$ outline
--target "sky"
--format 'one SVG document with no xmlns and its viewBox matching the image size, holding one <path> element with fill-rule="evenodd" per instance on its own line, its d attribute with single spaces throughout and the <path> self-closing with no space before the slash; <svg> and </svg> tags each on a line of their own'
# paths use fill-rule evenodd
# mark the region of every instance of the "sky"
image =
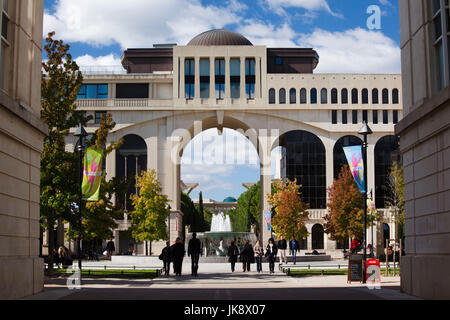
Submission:
<svg viewBox="0 0 450 320">
<path fill-rule="evenodd" d="M 398 0 L 189 0 L 59 0 L 45 0 L 44 35 L 52 31 L 56 32 L 55 38 L 63 40 L 71 45 L 71 53 L 80 66 L 118 66 L 123 50 L 130 48 L 148 48 L 158 43 L 176 43 L 184 46 L 195 36 L 207 30 L 222 28 L 241 33 L 255 45 L 265 45 L 269 47 L 301 47 L 314 48 L 321 58 L 314 73 L 401 73 Z M 199 187 L 191 193 L 192 198 L 198 197 L 198 192 L 203 190 L 203 197 L 220 201 L 229 196 L 237 197 L 246 190 L 240 185 L 244 182 L 255 182 L 259 180 L 259 166 L 255 149 L 250 144 L 246 149 L 249 155 L 244 165 L 240 159 L 239 148 L 225 141 L 236 139 L 238 147 L 246 143 L 246 138 L 231 130 L 226 130 L 221 137 L 214 128 L 196 137 L 192 143 L 202 139 L 203 151 L 189 145 L 184 154 L 181 174 L 184 182 L 199 182 Z M 236 157 L 228 164 L 215 163 L 219 149 Z M 371 19 L 373 6 L 380 11 L 380 25 L 373 29 Z M 199 156 L 203 162 L 199 164 Z"/>
</svg>

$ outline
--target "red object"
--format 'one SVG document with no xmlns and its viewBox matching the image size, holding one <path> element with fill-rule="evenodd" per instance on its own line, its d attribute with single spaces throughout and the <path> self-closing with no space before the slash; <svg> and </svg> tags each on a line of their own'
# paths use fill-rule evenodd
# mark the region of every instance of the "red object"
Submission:
<svg viewBox="0 0 450 320">
<path fill-rule="evenodd" d="M 372 270 L 375 265 L 378 269 L 378 276 L 379 274 L 378 280 L 375 280 L 371 279 L 371 282 L 381 282 L 381 271 L 380 262 L 376 259 L 368 259 L 366 263 L 366 280 L 369 281 L 369 276 L 370 276 L 368 272 L 369 267 L 371 267 Z"/>
</svg>

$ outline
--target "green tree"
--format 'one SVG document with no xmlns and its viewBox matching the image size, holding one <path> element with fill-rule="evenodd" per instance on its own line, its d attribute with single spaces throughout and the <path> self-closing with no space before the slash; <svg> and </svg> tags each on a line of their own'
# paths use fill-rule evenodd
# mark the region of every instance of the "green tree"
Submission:
<svg viewBox="0 0 450 320">
<path fill-rule="evenodd" d="M 156 171 L 152 169 L 153 170 L 143 171 L 140 176 L 136 176 L 136 186 L 139 190 L 138 195 L 134 195 L 130 196 L 134 210 L 130 213 L 131 223 L 131 229 L 133 238 L 137 241 L 152 241 L 167 240 L 168 237 L 166 221 L 170 213 L 167 208 L 169 200 L 162 192 L 162 187 L 160 181 L 158 180 Z"/>
<path fill-rule="evenodd" d="M 269 204 L 273 207 L 275 214 L 272 219 L 272 226 L 273 230 L 277 235 L 289 238 L 293 236 L 298 239 L 307 237 L 308 233 L 304 222 L 309 220 L 308 205 L 302 202 L 301 197 L 300 189 L 295 180 L 291 182 L 288 178 L 285 184 L 282 180 L 276 184 L 274 194 L 266 194 Z"/>
<path fill-rule="evenodd" d="M 53 274 L 54 232 L 55 224 L 59 219 L 67 221 L 71 219 L 71 204 L 77 201 L 78 197 L 77 187 L 78 183 L 77 153 L 65 152 L 65 139 L 68 135 L 70 129 L 75 127 L 80 123 L 85 125 L 89 118 L 85 118 L 83 114 L 76 112 L 75 102 L 77 98 L 77 94 L 82 84 L 83 79 L 78 66 L 69 53 L 70 46 L 62 41 L 53 39 L 54 34 L 52 31 L 45 40 L 44 50 L 48 60 L 42 63 L 41 86 L 41 119 L 48 127 L 48 135 L 44 138 L 43 147 L 43 152 L 41 156 L 41 179 L 40 202 L 41 223 L 43 228 L 49 230 L 48 253 L 49 251 L 48 270 L 49 274 Z"/>
<path fill-rule="evenodd" d="M 405 210 L 404 189 L 404 168 L 395 161 L 391 166 L 389 175 L 386 186 L 387 188 L 387 195 L 385 200 L 387 205 L 394 211 L 397 227 L 396 239 L 404 239 L 404 214 Z"/>
</svg>

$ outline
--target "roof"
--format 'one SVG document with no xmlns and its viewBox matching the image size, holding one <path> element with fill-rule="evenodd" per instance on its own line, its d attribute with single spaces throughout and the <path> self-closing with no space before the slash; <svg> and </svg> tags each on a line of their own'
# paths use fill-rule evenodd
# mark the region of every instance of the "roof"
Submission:
<svg viewBox="0 0 450 320">
<path fill-rule="evenodd" d="M 234 203 L 238 201 L 234 198 L 232 197 L 228 197 L 222 201 L 225 203 Z"/>
<path fill-rule="evenodd" d="M 238 46 L 253 46 L 253 44 L 246 38 L 240 34 L 232 31 L 221 29 L 214 29 L 202 33 L 193 38 L 187 45 L 190 46 L 227 46 L 231 45 Z"/>
</svg>

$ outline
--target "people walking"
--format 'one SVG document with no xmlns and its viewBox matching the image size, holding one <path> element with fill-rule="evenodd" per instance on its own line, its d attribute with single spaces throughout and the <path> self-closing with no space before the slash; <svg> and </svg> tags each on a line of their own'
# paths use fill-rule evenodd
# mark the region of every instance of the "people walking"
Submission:
<svg viewBox="0 0 450 320">
<path fill-rule="evenodd" d="M 270 273 L 274 273 L 275 263 L 275 262 L 277 255 L 277 251 L 278 251 L 277 247 L 273 238 L 270 238 L 268 242 L 266 253 L 266 257 L 268 258 L 269 264 Z"/>
<path fill-rule="evenodd" d="M 165 275 L 168 276 L 169 276 L 170 270 L 170 265 L 172 261 L 172 253 L 170 243 L 168 240 L 166 243 L 166 247 L 164 248 L 163 249 L 160 257 L 163 262 L 164 266 Z"/>
<path fill-rule="evenodd" d="M 287 242 L 282 235 L 281 237 L 280 235 L 280 240 L 278 241 L 277 246 L 279 254 L 279 261 L 280 265 L 284 263 L 287 264 L 288 262 L 286 254 L 287 246 Z"/>
<path fill-rule="evenodd" d="M 194 277 L 198 277 L 198 268 L 199 258 L 201 250 L 201 241 L 197 238 L 197 234 L 194 232 L 192 236 L 192 238 L 189 242 L 188 247 L 188 254 L 191 258 L 192 267 L 192 271 L 191 275 Z"/>
<path fill-rule="evenodd" d="M 260 242 L 258 239 L 254 247 L 255 258 L 257 267 L 257 272 L 260 273 L 262 272 L 262 259 L 264 255 L 264 250 L 260 244 Z"/>
<path fill-rule="evenodd" d="M 183 259 L 185 254 L 185 249 L 183 243 L 181 242 L 181 238 L 178 237 L 175 242 L 175 244 L 171 246 L 171 251 L 173 260 L 173 264 L 174 272 L 176 276 L 181 276 Z"/>
<path fill-rule="evenodd" d="M 246 239 L 242 248 L 241 247 L 240 257 L 241 261 L 243 264 L 243 272 L 247 272 L 246 271 L 250 272 L 251 270 L 251 264 L 255 262 L 254 259 L 254 251 L 248 239 Z"/>
<path fill-rule="evenodd" d="M 111 259 L 112 254 L 115 252 L 115 247 L 114 243 L 111 238 L 111 240 L 107 243 L 106 247 L 107 255 L 107 257 L 110 261 Z"/>
<path fill-rule="evenodd" d="M 299 243 L 293 236 L 289 244 L 291 253 L 292 253 L 293 261 L 294 266 L 296 263 L 296 259 L 297 251 L 299 251 Z"/>
<path fill-rule="evenodd" d="M 231 269 L 233 273 L 235 270 L 235 265 L 238 259 L 239 254 L 239 250 L 237 246 L 236 247 L 235 242 L 236 241 L 232 240 L 229 247 L 228 246 L 228 250 L 227 254 L 229 258 L 228 260 L 231 264 Z"/>
</svg>

